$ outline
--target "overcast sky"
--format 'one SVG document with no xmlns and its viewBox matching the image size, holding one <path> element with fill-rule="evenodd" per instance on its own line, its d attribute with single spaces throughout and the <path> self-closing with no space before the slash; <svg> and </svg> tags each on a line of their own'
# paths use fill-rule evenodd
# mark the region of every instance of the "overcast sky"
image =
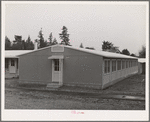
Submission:
<svg viewBox="0 0 150 122">
<path fill-rule="evenodd" d="M 53 4 L 50 2 L 48 2 L 52 4 L 18 4 L 16 3 L 12 4 L 8 3 L 5 7 L 5 34 L 11 41 L 14 40 L 14 35 L 22 35 L 22 39 L 27 39 L 29 34 L 32 41 L 38 38 L 38 34 L 41 28 L 42 28 L 45 40 L 48 40 L 48 37 L 51 32 L 53 33 L 53 37 L 56 37 L 57 41 L 60 42 L 59 33 L 61 32 L 61 28 L 65 25 L 68 29 L 68 33 L 70 34 L 70 41 L 71 45 L 79 47 L 82 42 L 84 47 L 93 47 L 97 50 L 101 50 L 102 45 L 102 41 L 111 41 L 114 45 L 119 47 L 120 51 L 127 48 L 131 53 L 135 53 L 137 54 L 140 49 L 146 42 L 146 5 L 142 4 L 101 4 L 102 2 L 97 3 L 91 2 L 89 4 L 78 2 L 78 4 L 73 3 L 68 5 L 68 2 L 61 4 L 60 2 Z"/>
</svg>

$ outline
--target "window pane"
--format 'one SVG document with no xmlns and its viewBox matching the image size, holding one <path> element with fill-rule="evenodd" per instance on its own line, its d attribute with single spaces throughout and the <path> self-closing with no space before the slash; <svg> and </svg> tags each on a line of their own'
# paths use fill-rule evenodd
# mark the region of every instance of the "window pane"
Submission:
<svg viewBox="0 0 150 122">
<path fill-rule="evenodd" d="M 14 59 L 11 59 L 11 66 L 15 66 L 15 62 Z"/>
<path fill-rule="evenodd" d="M 126 68 L 128 68 L 128 61 L 126 61 Z"/>
<path fill-rule="evenodd" d="M 108 61 L 108 74 L 110 71 L 110 61 Z"/>
<path fill-rule="evenodd" d="M 114 70 L 114 61 L 112 61 L 112 73 Z"/>
<path fill-rule="evenodd" d="M 55 71 L 59 71 L 59 59 L 54 59 L 54 69 Z"/>
<path fill-rule="evenodd" d="M 116 61 L 112 61 L 112 72 L 115 71 L 116 71 Z"/>
<path fill-rule="evenodd" d="M 117 69 L 120 70 L 121 68 L 121 61 L 117 61 Z"/>
<path fill-rule="evenodd" d="M 8 68 L 9 64 L 9 60 L 7 59 L 5 59 L 5 68 Z"/>
<path fill-rule="evenodd" d="M 116 61 L 114 61 L 114 71 L 116 71 Z"/>
<path fill-rule="evenodd" d="M 105 67 L 104 65 L 105 69 L 104 67 L 105 71 L 103 72 L 107 73 L 107 61 L 105 61 Z"/>
</svg>

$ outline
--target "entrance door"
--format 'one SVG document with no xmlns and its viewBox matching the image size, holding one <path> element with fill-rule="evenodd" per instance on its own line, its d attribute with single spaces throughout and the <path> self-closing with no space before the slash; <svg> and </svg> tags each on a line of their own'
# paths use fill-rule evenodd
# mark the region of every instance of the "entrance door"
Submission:
<svg viewBox="0 0 150 122">
<path fill-rule="evenodd" d="M 16 72 L 15 59 L 11 59 L 10 62 L 9 69 L 9 73 L 16 73 Z"/>
<path fill-rule="evenodd" d="M 52 62 L 52 82 L 57 82 L 62 83 L 62 60 L 60 59 L 53 59 Z"/>
</svg>

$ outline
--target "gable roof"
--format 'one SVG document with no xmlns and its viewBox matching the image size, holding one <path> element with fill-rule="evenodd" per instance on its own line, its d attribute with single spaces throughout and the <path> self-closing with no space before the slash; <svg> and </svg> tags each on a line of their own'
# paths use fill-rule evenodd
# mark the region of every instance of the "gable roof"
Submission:
<svg viewBox="0 0 150 122">
<path fill-rule="evenodd" d="M 54 46 L 50 46 L 35 50 L 33 50 L 29 52 L 23 54 L 17 55 L 19 56 L 27 54 L 33 52 L 43 50 L 51 47 L 58 46 L 64 46 L 62 47 L 76 50 L 85 52 L 96 55 L 102 56 L 108 58 L 123 58 L 134 59 L 138 59 L 135 57 L 129 56 L 117 53 L 108 52 L 104 51 L 100 51 L 87 49 L 74 47 L 70 46 L 62 45 L 52 45 Z"/>
<path fill-rule="evenodd" d="M 17 58 L 17 56 L 23 54 L 28 53 L 34 50 L 5 50 L 5 58 Z"/>
<path fill-rule="evenodd" d="M 138 59 L 135 57 L 129 56 L 117 53 L 110 52 L 104 51 L 91 50 L 89 49 L 78 48 L 67 46 L 64 47 L 68 48 L 73 49 L 85 52 L 93 54 L 102 56 L 108 58 L 123 58 L 134 59 Z"/>
</svg>

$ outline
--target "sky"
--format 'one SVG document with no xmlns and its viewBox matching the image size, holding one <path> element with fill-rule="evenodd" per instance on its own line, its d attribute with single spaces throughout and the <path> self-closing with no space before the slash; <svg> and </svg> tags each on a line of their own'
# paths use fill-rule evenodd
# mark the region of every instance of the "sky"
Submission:
<svg viewBox="0 0 150 122">
<path fill-rule="evenodd" d="M 37 37 L 41 27 L 44 35 L 44 39 L 48 41 L 49 34 L 52 32 L 54 38 L 56 38 L 58 42 L 61 42 L 59 35 L 63 26 L 67 26 L 70 40 L 70 44 L 75 47 L 79 47 L 82 42 L 84 47 L 93 47 L 97 50 L 102 50 L 102 42 L 107 41 L 112 42 L 115 46 L 119 47 L 119 50 L 128 49 L 130 53 L 138 54 L 138 53 L 142 46 L 146 44 L 146 4 L 135 4 L 128 2 L 128 4 L 124 4 L 120 2 L 120 5 L 114 2 L 111 5 L 110 2 L 105 3 L 99 2 L 77 2 L 73 3 L 69 2 L 42 2 L 42 4 L 36 3 L 37 4 L 25 3 L 25 4 L 14 2 L 11 4 L 8 2 L 5 6 L 5 34 L 11 41 L 14 40 L 14 35 L 21 35 L 22 39 L 26 40 L 30 34 L 30 36 L 32 41 L 39 38 Z"/>
</svg>

